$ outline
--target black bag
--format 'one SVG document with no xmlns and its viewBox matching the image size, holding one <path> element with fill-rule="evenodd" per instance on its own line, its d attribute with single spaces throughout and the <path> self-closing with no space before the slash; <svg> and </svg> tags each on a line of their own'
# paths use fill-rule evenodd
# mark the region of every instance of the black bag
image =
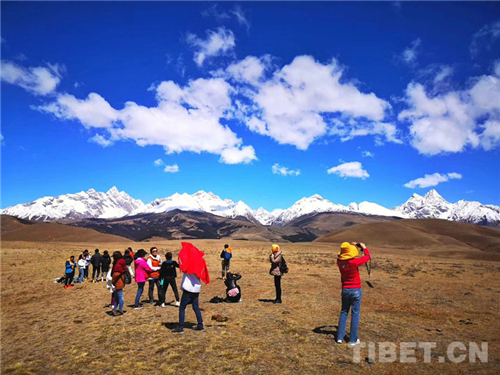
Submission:
<svg viewBox="0 0 500 375">
<path fill-rule="evenodd" d="M 287 264 L 285 259 L 282 255 L 282 258 L 279 267 L 281 273 L 283 274 L 288 273 L 289 269 L 287 266 Z"/>
<path fill-rule="evenodd" d="M 128 268 L 124 274 L 124 283 L 127 284 L 131 284 L 132 280 L 132 278 L 129 270 L 128 271 Z"/>
</svg>

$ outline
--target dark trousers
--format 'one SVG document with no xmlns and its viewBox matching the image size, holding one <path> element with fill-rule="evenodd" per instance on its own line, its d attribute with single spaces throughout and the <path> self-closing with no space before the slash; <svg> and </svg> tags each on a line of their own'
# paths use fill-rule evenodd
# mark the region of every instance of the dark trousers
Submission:
<svg viewBox="0 0 500 375">
<path fill-rule="evenodd" d="M 153 294 L 155 284 L 157 289 L 158 295 L 158 300 L 161 300 L 161 295 L 160 280 L 158 279 L 151 279 L 153 280 L 149 280 L 149 292 L 148 294 L 150 302 L 153 302 L 154 300 L 154 296 L 153 298 L 154 292 Z"/>
<path fill-rule="evenodd" d="M 100 273 L 100 266 L 94 266 L 93 264 L 92 268 L 93 266 L 92 278 L 94 281 L 96 274 L 97 272 L 97 279 L 99 279 Z"/>
<path fill-rule="evenodd" d="M 174 276 L 164 277 L 163 285 L 161 287 L 162 292 L 161 293 L 160 299 L 160 303 L 165 303 L 166 298 L 166 294 L 168 286 L 171 285 L 171 287 L 174 293 L 176 302 L 177 301 L 179 301 L 179 295 L 176 283 L 176 280 Z"/>
<path fill-rule="evenodd" d="M 276 300 L 281 300 L 282 291 L 281 286 L 281 276 L 274 276 L 274 280 L 276 292 Z"/>
<path fill-rule="evenodd" d="M 71 284 L 73 280 L 74 276 L 74 272 L 70 272 L 72 273 L 66 273 L 65 287 L 66 286 L 67 286 Z"/>
<path fill-rule="evenodd" d="M 90 266 L 88 266 L 86 267 L 85 268 L 84 272 L 84 276 L 87 280 L 88 278 L 89 270 Z"/>
<path fill-rule="evenodd" d="M 203 327 L 203 321 L 201 311 L 198 304 L 199 298 L 199 293 L 194 293 L 186 291 L 183 291 L 182 297 L 180 302 L 179 313 L 179 328 L 183 329 L 185 318 L 185 310 L 188 304 L 192 304 L 192 308 L 196 315 L 197 321 L 199 327 Z"/>
</svg>

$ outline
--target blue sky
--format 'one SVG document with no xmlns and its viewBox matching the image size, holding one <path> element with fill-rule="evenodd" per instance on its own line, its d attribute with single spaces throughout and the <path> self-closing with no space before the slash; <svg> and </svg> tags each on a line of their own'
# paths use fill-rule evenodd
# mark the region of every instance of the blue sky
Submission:
<svg viewBox="0 0 500 375">
<path fill-rule="evenodd" d="M 405 202 L 414 192 L 422 195 L 434 187 L 449 202 L 465 199 L 500 206 L 500 2 L 318 2 L 242 2 L 238 3 L 168 2 L 1 2 L 1 138 L 1 207 L 92 188 L 105 192 L 113 186 L 146 203 L 179 192 L 211 191 L 225 199 L 242 200 L 253 208 L 286 208 L 302 197 L 318 194 L 338 204 L 368 200 L 390 208 Z"/>
</svg>

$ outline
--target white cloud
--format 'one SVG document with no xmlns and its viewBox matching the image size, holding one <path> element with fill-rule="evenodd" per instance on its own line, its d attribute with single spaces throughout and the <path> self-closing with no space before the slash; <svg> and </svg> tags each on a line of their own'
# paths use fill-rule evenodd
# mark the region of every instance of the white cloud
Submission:
<svg viewBox="0 0 500 375">
<path fill-rule="evenodd" d="M 298 176 L 300 175 L 300 171 L 299 169 L 295 170 L 291 170 L 286 167 L 281 166 L 277 163 L 272 166 L 272 170 L 273 174 L 278 174 L 284 176 Z"/>
<path fill-rule="evenodd" d="M 26 68 L 9 61 L 2 61 L 1 65 L 1 80 L 20 87 L 33 94 L 45 96 L 53 92 L 58 85 L 65 70 L 64 66 L 56 64 L 47 64 L 47 67 L 34 67 Z"/>
<path fill-rule="evenodd" d="M 191 33 L 187 35 L 187 42 L 195 49 L 194 60 L 200 67 L 204 62 L 207 57 L 212 57 L 222 55 L 235 47 L 235 38 L 233 33 L 231 30 L 227 30 L 223 27 L 219 27 L 216 32 L 207 29 L 207 39 L 204 40 Z"/>
<path fill-rule="evenodd" d="M 369 129 L 368 134 L 384 134 L 392 141 L 390 134 L 391 130 L 387 125 L 374 125 L 373 122 L 378 122 L 384 118 L 385 112 L 390 106 L 387 102 L 379 98 L 374 93 L 365 94 L 361 92 L 351 83 L 340 83 L 342 71 L 335 60 L 326 65 L 316 62 L 312 56 L 298 56 L 290 64 L 275 72 L 272 78 L 266 81 L 257 83 L 252 91 L 247 91 L 247 95 L 251 101 L 250 110 L 243 116 L 243 120 L 251 130 L 271 137 L 281 144 L 290 144 L 295 146 L 299 149 L 306 150 L 314 140 L 327 134 L 329 127 L 335 127 L 334 122 L 329 117 L 335 114 L 341 114 L 345 119 L 356 118 L 364 118 L 364 124 L 360 123 L 356 128 Z M 256 82 L 259 76 L 258 63 L 254 59 L 252 65 L 255 74 L 249 74 L 250 79 L 245 80 Z M 243 77 L 243 73 L 234 73 L 234 77 Z M 241 72 L 234 68 L 233 72 Z M 333 134 L 339 134 L 334 129 Z"/>
<path fill-rule="evenodd" d="M 231 109 L 231 100 L 229 95 L 232 90 L 231 86 L 222 79 L 200 79 L 190 82 L 183 88 L 171 81 L 161 83 L 155 88 L 158 105 L 154 107 L 145 107 L 132 102 L 127 102 L 122 110 L 113 109 L 106 100 L 96 93 L 91 93 L 86 100 L 80 100 L 71 95 L 59 95 L 56 101 L 37 109 L 50 113 L 64 120 L 78 120 L 87 128 L 100 128 L 106 131 L 110 142 L 121 140 L 134 140 L 139 146 L 154 145 L 162 145 L 168 154 L 188 151 L 200 153 L 207 152 L 221 156 L 220 161 L 229 164 L 248 163 L 256 159 L 254 147 L 242 145 L 242 140 L 227 126 L 221 124 L 220 120 L 228 116 Z"/>
<path fill-rule="evenodd" d="M 374 154 L 369 151 L 363 151 L 362 154 L 363 157 L 369 157 L 373 158 L 374 156 Z"/>
<path fill-rule="evenodd" d="M 435 173 L 431 175 L 423 175 L 425 176 L 411 181 L 403 185 L 404 187 L 411 188 L 425 188 L 438 185 L 439 183 L 448 181 L 451 179 L 461 179 L 463 175 L 456 173 L 450 173 L 442 175 L 438 173 Z"/>
<path fill-rule="evenodd" d="M 5 144 L 4 139 L 3 133 L 2 135 L 0 132 L 0 144 L 3 145 Z"/>
<path fill-rule="evenodd" d="M 154 161 L 154 165 L 156 166 L 160 166 L 164 165 L 164 163 L 162 159 L 158 159 Z"/>
<path fill-rule="evenodd" d="M 405 100 L 410 107 L 397 115 L 400 120 L 408 120 L 410 124 L 410 131 L 411 143 L 421 154 L 432 155 L 447 152 L 462 152 L 468 145 L 474 148 L 481 146 L 486 149 L 499 146 L 496 140 L 496 124 L 500 119 L 500 78 L 493 75 L 486 75 L 473 79 L 471 88 L 461 91 L 451 91 L 438 95 L 431 96 L 428 91 L 437 91 L 432 89 L 427 90 L 422 84 L 413 82 L 408 85 Z M 480 122 L 487 118 L 487 123 L 481 126 Z"/>
<path fill-rule="evenodd" d="M 362 164 L 359 162 L 347 162 L 331 168 L 327 170 L 327 174 L 336 174 L 344 178 L 348 177 L 359 178 L 364 179 L 369 177 L 368 171 L 362 169 Z"/>
<path fill-rule="evenodd" d="M 480 135 L 481 143 L 483 147 L 487 151 L 500 146 L 500 121 L 487 121 L 483 126 L 484 130 L 482 134 Z"/>
<path fill-rule="evenodd" d="M 417 65 L 417 57 L 421 43 L 421 40 L 422 39 L 418 38 L 412 42 L 410 46 L 405 49 L 402 53 L 400 57 L 403 62 L 409 66 L 413 66 L 412 67 Z"/>
<path fill-rule="evenodd" d="M 174 165 L 168 166 L 169 165 L 165 166 L 164 171 L 166 173 L 175 173 L 179 172 L 179 168 L 177 164 Z"/>
<path fill-rule="evenodd" d="M 100 145 L 104 147 L 107 147 L 113 144 L 113 142 L 99 134 L 96 134 L 95 136 L 89 139 L 89 142 L 92 142 Z"/>
<path fill-rule="evenodd" d="M 239 4 L 234 5 L 234 7 L 227 12 L 219 8 L 218 4 L 212 3 L 206 10 L 202 11 L 202 15 L 206 17 L 211 17 L 218 21 L 219 23 L 224 22 L 232 18 L 234 18 L 240 25 L 245 27 L 248 33 L 250 27 L 250 23 L 244 11 Z"/>
<path fill-rule="evenodd" d="M 263 78 L 266 67 L 270 64 L 271 57 L 267 55 L 265 57 L 259 58 L 252 56 L 248 56 L 244 59 L 238 62 L 231 64 L 226 70 L 229 75 L 229 77 L 235 79 L 236 81 L 248 83 L 254 85 L 258 85 L 260 80 Z"/>
<path fill-rule="evenodd" d="M 500 21 L 498 21 L 493 23 L 483 26 L 480 30 L 473 35 L 472 41 L 470 47 L 469 47 L 472 57 L 476 57 L 482 47 L 490 48 L 491 41 L 500 37 Z"/>
<path fill-rule="evenodd" d="M 239 24 L 245 27 L 247 31 L 248 32 L 250 28 L 250 23 L 243 9 L 242 9 L 237 3 L 231 11 L 231 14 L 233 14 Z"/>
</svg>

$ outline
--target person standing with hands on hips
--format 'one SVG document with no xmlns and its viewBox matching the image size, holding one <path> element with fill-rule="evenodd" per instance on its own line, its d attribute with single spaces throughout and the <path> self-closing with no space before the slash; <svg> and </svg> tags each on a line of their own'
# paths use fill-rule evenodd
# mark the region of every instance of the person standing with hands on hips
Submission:
<svg viewBox="0 0 500 375">
<path fill-rule="evenodd" d="M 348 345 L 353 346 L 359 344 L 358 332 L 361 302 L 362 296 L 361 282 L 358 267 L 366 263 L 371 259 L 371 255 L 364 243 L 352 243 L 344 242 L 341 245 L 338 255 L 337 264 L 341 274 L 342 291 L 341 295 L 342 305 L 339 319 L 337 337 L 336 343 L 341 344 L 345 335 L 346 325 L 349 309 L 351 309 L 351 315 L 350 338 Z M 359 249 L 363 250 L 365 255 L 358 258 L 359 253 Z"/>
</svg>

